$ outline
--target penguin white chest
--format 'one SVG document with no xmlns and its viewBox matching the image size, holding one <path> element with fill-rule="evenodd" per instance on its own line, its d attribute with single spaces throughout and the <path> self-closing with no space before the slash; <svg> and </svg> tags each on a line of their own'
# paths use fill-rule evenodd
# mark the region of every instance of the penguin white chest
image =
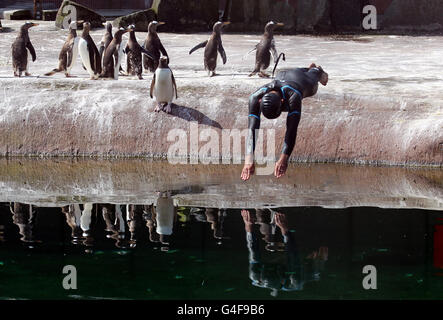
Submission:
<svg viewBox="0 0 443 320">
<path fill-rule="evenodd" d="M 92 68 L 92 64 L 91 64 L 89 52 L 87 42 L 82 38 L 79 39 L 78 48 L 82 62 L 84 66 L 87 70 L 91 77 L 95 77 L 95 73 L 93 69 Z"/>
<path fill-rule="evenodd" d="M 153 95 L 157 102 L 162 103 L 169 103 L 173 101 L 174 91 L 172 79 L 172 74 L 169 68 L 158 68 L 155 73 L 155 78 L 156 76 Z"/>
</svg>

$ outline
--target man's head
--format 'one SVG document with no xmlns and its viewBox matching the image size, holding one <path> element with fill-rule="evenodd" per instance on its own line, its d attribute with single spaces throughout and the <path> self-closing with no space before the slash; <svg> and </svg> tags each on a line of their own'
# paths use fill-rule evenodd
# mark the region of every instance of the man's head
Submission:
<svg viewBox="0 0 443 320">
<path fill-rule="evenodd" d="M 270 119 L 274 119 L 280 116 L 281 112 L 281 99 L 280 94 L 276 91 L 271 91 L 263 96 L 263 97 L 260 104 L 262 114 L 267 118 Z"/>
<path fill-rule="evenodd" d="M 319 81 L 323 86 L 326 86 L 328 82 L 328 73 L 325 72 L 321 66 L 317 66 L 315 63 L 311 63 L 311 66 L 310 64 L 309 69 L 315 68 L 319 70 L 321 73 Z"/>
<path fill-rule="evenodd" d="M 328 82 L 328 73 L 327 73 L 323 70 L 321 66 L 316 67 L 323 73 L 321 74 L 319 82 L 324 86 L 326 86 Z"/>
</svg>

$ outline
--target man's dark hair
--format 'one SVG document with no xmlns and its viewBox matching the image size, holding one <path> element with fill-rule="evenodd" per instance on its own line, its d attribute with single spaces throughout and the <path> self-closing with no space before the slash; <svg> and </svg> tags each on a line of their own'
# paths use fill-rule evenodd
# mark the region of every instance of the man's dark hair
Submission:
<svg viewBox="0 0 443 320">
<path fill-rule="evenodd" d="M 261 103 L 261 111 L 266 118 L 270 119 L 274 119 L 280 116 L 281 112 L 281 99 L 279 94 L 272 93 L 268 93 L 263 96 Z"/>
</svg>

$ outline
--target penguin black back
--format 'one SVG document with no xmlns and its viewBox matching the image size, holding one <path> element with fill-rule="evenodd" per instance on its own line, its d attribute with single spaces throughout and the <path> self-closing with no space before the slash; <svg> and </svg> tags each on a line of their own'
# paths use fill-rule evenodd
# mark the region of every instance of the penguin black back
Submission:
<svg viewBox="0 0 443 320">
<path fill-rule="evenodd" d="M 153 56 L 145 49 L 139 45 L 135 35 L 135 26 L 131 25 L 132 29 L 130 32 L 129 39 L 127 44 L 125 50 L 127 57 L 127 73 L 130 75 L 137 75 L 139 79 L 143 79 L 142 74 L 143 70 L 142 61 L 142 54 L 145 54 L 147 59 L 153 60 Z"/>
<path fill-rule="evenodd" d="M 12 60 L 13 64 L 14 76 L 21 76 L 22 72 L 25 72 L 25 75 L 30 75 L 27 70 L 28 70 L 28 50 L 32 57 L 32 61 L 36 61 L 36 55 L 35 50 L 30 40 L 28 31 L 31 27 L 38 26 L 38 24 L 30 22 L 26 22 L 25 24 L 21 26 L 19 33 L 17 37 L 11 46 L 12 50 Z"/>
<path fill-rule="evenodd" d="M 122 40 L 123 34 L 132 30 L 131 26 L 130 28 L 126 29 L 121 28 L 115 33 L 112 41 L 105 50 L 103 58 L 103 66 L 102 77 L 113 78 L 115 77 L 114 71 L 114 67 L 116 63 L 114 59 L 118 60 L 118 53 Z"/>
<path fill-rule="evenodd" d="M 143 65 L 145 69 L 151 72 L 155 72 L 158 66 L 161 55 L 168 57 L 168 55 L 158 36 L 157 31 L 157 27 L 165 23 L 163 22 L 152 21 L 148 27 L 148 34 L 142 47 L 147 50 L 151 54 L 152 58 L 149 58 L 145 56 L 143 58 Z"/>
<path fill-rule="evenodd" d="M 89 22 L 84 22 L 83 27 L 82 37 L 87 43 L 90 60 L 92 71 L 93 69 L 94 73 L 99 74 L 102 72 L 102 67 L 100 54 L 96 45 L 94 41 L 90 35 L 90 30 L 91 26 Z"/>
<path fill-rule="evenodd" d="M 271 52 L 276 63 L 277 57 L 277 52 L 275 47 L 274 36 L 274 28 L 284 25 L 281 23 L 275 23 L 272 21 L 266 24 L 263 35 L 261 41 L 257 44 L 255 49 L 256 51 L 256 59 L 255 68 L 253 72 L 249 76 L 255 75 L 258 71 L 261 77 L 270 77 L 262 70 L 266 70 L 270 66 Z"/>
<path fill-rule="evenodd" d="M 204 63 L 205 69 L 213 74 L 210 76 L 214 76 L 217 63 L 217 57 L 219 52 L 225 65 L 227 60 L 225 51 L 222 45 L 221 33 L 222 27 L 230 23 L 228 22 L 216 22 L 213 27 L 213 31 L 209 39 L 199 44 L 190 50 L 189 54 L 191 54 L 195 51 L 201 48 L 205 47 L 204 56 Z"/>
</svg>

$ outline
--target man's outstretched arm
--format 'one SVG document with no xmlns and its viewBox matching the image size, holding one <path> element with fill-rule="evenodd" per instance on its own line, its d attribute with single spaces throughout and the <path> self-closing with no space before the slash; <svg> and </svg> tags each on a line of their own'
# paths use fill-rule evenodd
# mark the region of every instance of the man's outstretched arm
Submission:
<svg viewBox="0 0 443 320">
<path fill-rule="evenodd" d="M 262 88 L 250 96 L 249 103 L 248 128 L 248 136 L 246 141 L 245 164 L 240 177 L 244 180 L 248 180 L 255 170 L 254 159 L 254 154 L 256 143 L 256 130 L 260 128 L 260 100 L 263 96 L 268 90 L 268 88 Z"/>
<path fill-rule="evenodd" d="M 284 142 L 281 155 L 275 166 L 274 175 L 278 178 L 284 175 L 287 169 L 288 163 L 289 158 L 294 148 L 296 140 L 298 128 L 301 116 L 301 97 L 294 93 L 289 100 L 289 109 L 286 124 L 286 130 Z"/>
</svg>

